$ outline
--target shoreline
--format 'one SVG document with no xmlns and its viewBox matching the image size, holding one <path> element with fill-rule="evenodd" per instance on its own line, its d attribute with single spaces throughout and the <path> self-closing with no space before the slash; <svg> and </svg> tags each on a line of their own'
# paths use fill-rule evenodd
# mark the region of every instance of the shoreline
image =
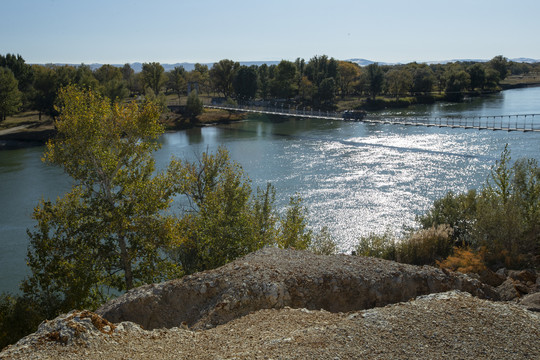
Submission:
<svg viewBox="0 0 540 360">
<path fill-rule="evenodd" d="M 46 144 L 46 142 L 56 134 L 56 130 L 52 126 L 40 127 L 36 129 L 31 129 L 25 126 L 20 126 L 18 127 L 0 130 L 0 151 L 5 150 L 13 150 L 37 146 L 42 146 Z"/>
<path fill-rule="evenodd" d="M 0 130 L 0 151 L 5 150 L 13 150 L 45 145 L 56 133 L 53 123 L 39 124 L 29 123 Z M 199 127 L 215 126 L 225 124 L 241 121 L 246 119 L 246 113 L 229 114 L 217 113 L 213 113 L 202 114 L 194 123 L 189 119 L 183 117 L 181 112 L 173 111 L 163 115 L 163 123 L 165 127 L 165 132 L 171 132 L 191 129 Z M 536 87 L 540 87 L 540 82 L 536 83 L 501 84 L 502 91 L 521 88 Z M 408 104 L 402 107 L 406 108 L 413 104 Z M 392 106 L 393 109 L 401 107 L 399 106 Z M 477 94 L 477 96 L 481 96 L 485 94 Z"/>
</svg>

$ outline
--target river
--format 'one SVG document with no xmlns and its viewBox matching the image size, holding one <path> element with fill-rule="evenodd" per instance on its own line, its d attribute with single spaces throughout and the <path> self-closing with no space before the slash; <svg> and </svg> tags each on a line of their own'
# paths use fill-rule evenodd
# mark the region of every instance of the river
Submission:
<svg viewBox="0 0 540 360">
<path fill-rule="evenodd" d="M 399 232 L 405 226 L 415 226 L 414 218 L 428 209 L 432 202 L 450 190 L 458 192 L 481 186 L 504 148 L 505 144 L 509 145 L 513 159 L 524 157 L 540 159 L 540 133 L 485 131 L 430 127 L 419 127 L 308 119 L 272 119 L 259 117 L 236 123 L 169 133 L 161 137 L 162 147 L 155 156 L 159 168 L 165 167 L 172 155 L 193 161 L 202 151 L 213 151 L 222 144 L 229 150 L 233 159 L 240 163 L 251 179 L 254 187 L 271 182 L 277 189 L 277 204 L 281 209 L 293 194 L 300 193 L 309 211 L 310 226 L 316 231 L 326 225 L 339 245 L 341 251 L 350 251 L 360 236 L 387 231 Z M 0 272 L 0 291 L 17 291 L 18 284 L 26 274 L 25 256 L 28 243 L 26 230 L 36 225 L 31 218 L 33 208 L 42 197 L 54 199 L 69 189 L 70 180 L 60 169 L 44 165 L 41 161 L 43 147 L 0 151 Z M 485 98 L 478 98 L 458 104 L 440 103 L 413 107 L 405 110 L 381 111 L 378 116 L 430 116 L 437 117 L 451 115 L 476 116 L 526 114 L 540 114 L 540 87 L 508 90 Z"/>
</svg>

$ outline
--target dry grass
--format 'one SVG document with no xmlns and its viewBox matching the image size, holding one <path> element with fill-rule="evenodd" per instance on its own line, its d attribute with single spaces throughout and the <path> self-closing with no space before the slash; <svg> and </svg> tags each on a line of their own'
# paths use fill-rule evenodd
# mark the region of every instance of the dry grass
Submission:
<svg viewBox="0 0 540 360">
<path fill-rule="evenodd" d="M 185 129 L 197 126 L 208 125 L 238 121 L 246 119 L 245 113 L 235 112 L 230 112 L 225 110 L 215 109 L 204 109 L 203 113 L 196 117 L 195 121 L 185 117 L 183 115 L 171 112 L 166 113 L 162 115 L 161 119 L 168 130 L 178 130 Z"/>
<path fill-rule="evenodd" d="M 27 126 L 31 128 L 34 128 L 46 126 L 52 126 L 52 120 L 49 116 L 43 115 L 42 116 L 41 120 L 39 120 L 39 113 L 35 111 L 27 111 L 12 116 L 8 116 L 5 121 L 0 123 L 0 129 L 6 129 L 19 126 Z"/>
<path fill-rule="evenodd" d="M 522 84 L 525 85 L 540 84 L 540 73 L 539 73 L 533 72 L 535 73 L 531 73 L 524 75 L 513 75 L 509 76 L 504 80 L 499 83 L 502 85 L 518 85 Z"/>
<path fill-rule="evenodd" d="M 225 110 L 215 109 L 205 109 L 203 113 L 197 117 L 199 122 L 205 124 L 222 122 L 235 121 L 241 120 L 245 119 L 245 114 L 240 112 L 230 112 Z"/>
</svg>

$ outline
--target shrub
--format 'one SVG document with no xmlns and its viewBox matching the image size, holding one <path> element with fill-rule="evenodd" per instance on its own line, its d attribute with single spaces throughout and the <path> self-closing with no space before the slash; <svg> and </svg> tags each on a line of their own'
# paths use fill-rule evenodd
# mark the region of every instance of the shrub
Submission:
<svg viewBox="0 0 540 360">
<path fill-rule="evenodd" d="M 309 248 L 310 251 L 316 254 L 323 255 L 332 255 L 337 253 L 337 246 L 336 242 L 332 239 L 331 235 L 327 227 L 323 227 L 320 232 L 316 234 L 313 238 Z"/>
<path fill-rule="evenodd" d="M 301 250 L 309 249 L 312 239 L 312 232 L 307 229 L 307 209 L 302 204 L 302 198 L 298 195 L 290 197 L 289 205 L 284 216 L 280 222 L 280 231 L 277 239 L 277 243 L 280 248 L 293 248 Z"/>
<path fill-rule="evenodd" d="M 0 296 L 0 350 L 6 346 L 14 343 L 24 336 L 37 330 L 38 326 L 46 317 L 40 309 L 38 304 L 27 298 L 19 295 L 10 295 L 3 292 Z"/>
<path fill-rule="evenodd" d="M 437 265 L 441 268 L 446 269 L 463 273 L 479 273 L 487 269 L 484 260 L 485 248 L 481 248 L 481 250 L 477 252 L 468 247 L 466 248 L 460 248 L 454 247 L 454 253 L 446 258 L 444 261 L 436 261 Z"/>
<path fill-rule="evenodd" d="M 178 233 L 181 237 L 179 243 L 171 252 L 173 258 L 180 262 L 185 272 L 190 273 L 215 268 L 267 245 L 275 244 L 274 227 L 277 220 L 273 209 L 274 195 L 274 188 L 269 184 L 265 190 L 259 190 L 256 195 L 252 195 L 251 182 L 239 164 L 230 159 L 229 151 L 220 147 L 215 154 L 204 152 L 199 162 L 185 162 L 178 159 L 172 163 L 172 173 L 176 174 L 177 190 L 182 196 L 182 201 L 187 204 L 178 223 Z"/>
<path fill-rule="evenodd" d="M 357 246 L 356 247 L 356 254 L 362 256 L 376 257 L 385 259 L 390 260 L 396 260 L 396 241 L 394 236 L 388 229 L 385 233 L 381 234 L 377 234 L 373 233 L 366 236 L 361 237 Z"/>
<path fill-rule="evenodd" d="M 477 200 L 477 216 L 475 230 L 477 245 L 486 247 L 486 261 L 493 265 L 503 265 L 511 267 L 531 267 L 540 265 L 533 262 L 540 249 L 540 169 L 535 159 L 520 159 L 510 166 L 510 151 L 505 147 L 500 159 L 492 169 L 489 177 Z"/>
<path fill-rule="evenodd" d="M 191 118 L 194 118 L 199 115 L 203 112 L 203 104 L 201 100 L 199 99 L 198 94 L 196 91 L 192 91 L 189 95 L 187 99 L 186 108 L 186 115 Z"/>
<path fill-rule="evenodd" d="M 423 229 L 412 233 L 409 237 L 402 240 L 397 246 L 397 260 L 401 262 L 417 265 L 434 265 L 436 261 L 446 258 L 450 254 L 452 249 L 453 241 L 451 236 L 453 232 L 452 228 L 446 224 L 434 226 L 428 229 Z"/>
<path fill-rule="evenodd" d="M 473 241 L 473 231 L 476 220 L 477 196 L 477 192 L 473 189 L 465 193 L 455 194 L 451 191 L 441 198 L 436 200 L 426 214 L 419 216 L 415 219 L 420 223 L 423 229 L 428 229 L 432 227 L 447 224 L 451 227 L 453 231 L 452 235 L 455 245 L 461 246 L 465 244 L 471 244 Z"/>
<path fill-rule="evenodd" d="M 517 268 L 538 267 L 540 246 L 540 167 L 535 159 L 520 159 L 510 166 L 510 152 L 506 146 L 500 158 L 493 167 L 485 185 L 478 191 L 474 190 L 461 194 L 447 193 L 443 198 L 436 200 L 428 212 L 417 219 L 424 229 L 449 223 L 453 230 L 454 245 L 460 246 L 485 247 L 485 262 L 492 267 L 503 266 Z"/>
<path fill-rule="evenodd" d="M 177 159 L 172 162 L 171 171 L 175 176 L 177 191 L 184 205 L 183 211 L 178 223 L 177 232 L 180 238 L 173 248 L 168 251 L 169 256 L 180 264 L 186 274 L 215 268 L 263 247 L 277 245 L 283 248 L 293 247 L 297 249 L 307 249 L 311 242 L 311 232 L 307 227 L 307 210 L 302 204 L 302 199 L 298 196 L 291 197 L 288 209 L 280 216 L 275 209 L 275 188 L 270 184 L 253 194 L 250 180 L 239 164 L 230 159 L 229 152 L 220 146 L 215 154 L 204 152 L 199 162 L 185 162 Z"/>
</svg>

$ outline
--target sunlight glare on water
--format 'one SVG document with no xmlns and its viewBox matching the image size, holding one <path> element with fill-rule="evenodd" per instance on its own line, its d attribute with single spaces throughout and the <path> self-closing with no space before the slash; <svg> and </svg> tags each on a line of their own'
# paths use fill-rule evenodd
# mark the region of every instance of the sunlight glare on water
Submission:
<svg viewBox="0 0 540 360">
<path fill-rule="evenodd" d="M 343 251 L 349 251 L 356 243 L 359 237 L 371 233 L 381 233 L 387 230 L 398 233 L 404 226 L 414 226 L 414 216 L 424 211 L 433 198 L 451 189 L 455 191 L 464 191 L 473 184 L 467 176 L 463 177 L 462 166 L 474 168 L 476 172 L 490 169 L 489 166 L 479 166 L 476 156 L 468 155 L 471 149 L 460 145 L 460 137 L 437 134 L 390 134 L 382 131 L 367 137 L 353 137 L 338 141 L 320 141 L 314 144 L 311 151 L 309 167 L 303 168 L 299 166 L 293 174 L 297 181 L 305 186 L 302 193 L 310 209 L 312 224 L 316 229 L 326 225 L 338 239 Z M 293 156 L 293 148 L 285 155 L 287 157 Z"/>
<path fill-rule="evenodd" d="M 313 129 L 300 135 L 296 133 L 271 150 L 272 155 L 258 161 L 252 161 L 246 166 L 241 162 L 256 184 L 264 183 L 259 176 L 273 183 L 278 191 L 278 203 L 283 207 L 287 197 L 296 192 L 302 196 L 309 210 L 311 224 L 315 231 L 326 225 L 340 245 L 341 251 L 349 251 L 357 242 L 359 237 L 371 233 L 381 233 L 385 231 L 400 232 L 404 226 L 415 226 L 415 216 L 424 213 L 435 199 L 449 191 L 460 192 L 481 186 L 506 143 L 510 143 L 511 148 L 525 141 L 534 144 L 538 136 L 530 134 L 480 132 L 455 129 L 437 129 L 343 123 L 324 132 L 312 122 Z M 234 145 L 228 144 L 234 158 L 242 159 Z M 537 153 L 530 152 L 522 156 L 536 157 Z"/>
<path fill-rule="evenodd" d="M 268 181 L 276 187 L 276 207 L 282 212 L 294 193 L 301 195 L 308 210 L 309 225 L 316 232 L 326 225 L 342 251 L 351 251 L 360 236 L 388 231 L 398 233 L 406 226 L 415 226 L 415 217 L 425 212 L 435 200 L 450 191 L 459 192 L 481 187 L 507 143 L 513 160 L 524 157 L 540 160 L 540 133 L 485 131 L 429 127 L 417 127 L 308 119 L 266 118 L 262 117 L 231 124 L 166 133 L 161 139 L 162 149 L 155 154 L 157 169 L 165 169 L 172 156 L 191 161 L 198 159 L 203 151 L 213 152 L 221 145 L 228 149 L 232 159 L 238 162 L 252 181 L 253 187 L 264 187 Z M 68 190 L 72 181 L 60 169 L 47 166 L 40 161 L 43 147 L 0 152 L 0 211 L 0 291 L 16 291 L 19 282 L 27 273 L 25 258 L 28 241 L 26 230 L 36 225 L 31 216 L 33 208 L 41 198 L 53 200 Z M 446 115 L 489 116 L 505 114 L 540 114 L 540 91 L 539 87 L 504 91 L 494 96 L 456 104 L 441 103 L 398 110 L 384 110 L 376 116 L 442 116 Z M 172 210 L 179 212 L 181 204 L 175 203 Z M 539 115 L 534 120 L 540 122 Z"/>
</svg>

